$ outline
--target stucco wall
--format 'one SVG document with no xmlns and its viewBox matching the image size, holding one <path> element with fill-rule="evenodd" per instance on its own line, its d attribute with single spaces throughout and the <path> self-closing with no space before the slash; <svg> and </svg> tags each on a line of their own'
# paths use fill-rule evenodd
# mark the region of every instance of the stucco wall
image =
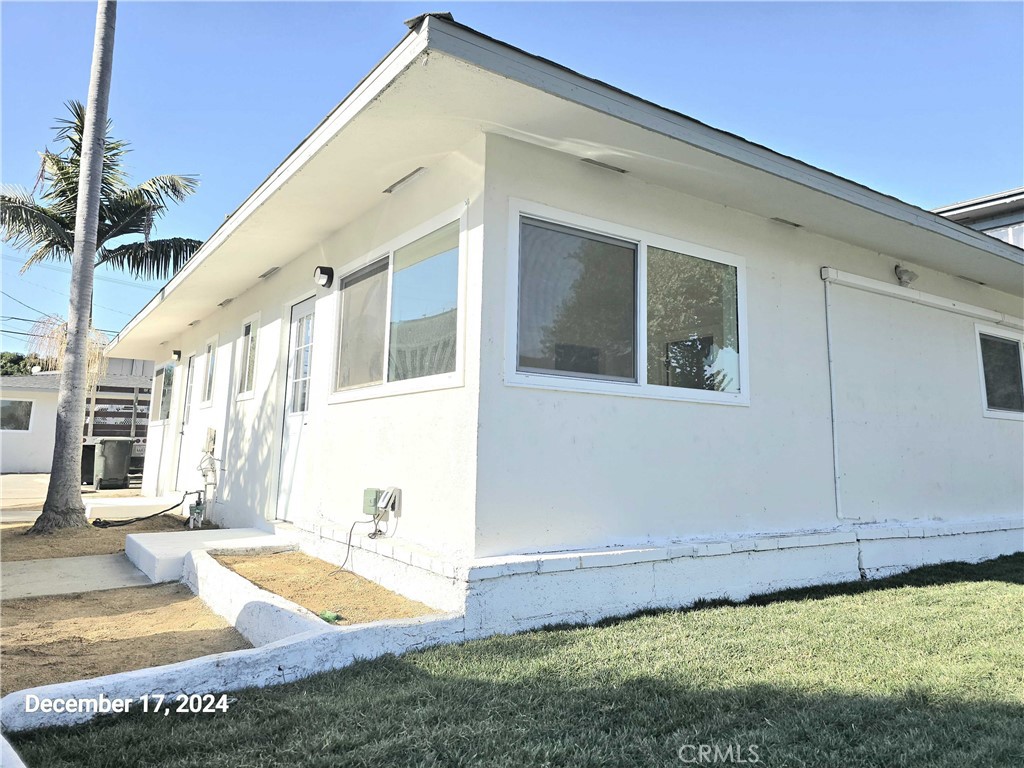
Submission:
<svg viewBox="0 0 1024 768">
<path fill-rule="evenodd" d="M 841 471 L 840 485 L 843 515 L 869 522 L 920 516 L 957 520 L 982 515 L 1020 515 L 1024 505 L 1024 427 L 1020 421 L 983 417 L 983 401 L 978 362 L 976 320 L 959 315 L 842 286 L 832 287 L 832 329 L 836 391 L 836 430 Z"/>
<path fill-rule="evenodd" d="M 197 353 L 192 415 L 184 443 L 195 457 L 181 463 L 186 478 L 197 461 L 207 426 L 217 429 L 217 456 L 222 462 L 214 517 L 226 525 L 265 525 L 275 517 L 280 458 L 286 349 L 291 305 L 316 295 L 310 405 L 295 482 L 302 484 L 306 504 L 294 521 L 301 527 L 346 530 L 353 521 L 368 519 L 361 513 L 363 488 L 397 486 L 403 490 L 403 514 L 391 530 L 426 547 L 449 553 L 471 550 L 474 527 L 476 415 L 478 366 L 479 288 L 484 143 L 482 138 L 431 166 L 423 176 L 394 194 L 381 196 L 381 203 L 341 229 L 325 235 L 320 246 L 283 265 L 279 271 L 165 347 L 182 350 L 182 365 L 176 376 L 172 426 L 151 425 L 144 487 L 147 493 L 169 492 L 175 484 L 185 360 Z M 384 397 L 369 387 L 352 402 L 330 402 L 338 334 L 338 278 L 331 289 L 315 289 L 312 277 L 316 265 L 331 265 L 340 277 L 356 263 L 377 258 L 384 243 L 450 210 L 465 211 L 467 226 L 459 310 L 465 314 L 465 334 L 459 339 L 465 364 L 461 384 L 447 389 Z M 259 312 L 255 393 L 250 399 L 236 399 L 242 323 Z M 216 391 L 208 406 L 199 406 L 207 340 L 217 335 Z"/>
<path fill-rule="evenodd" d="M 587 165 L 569 157 L 496 136 L 488 137 L 476 554 L 480 556 L 660 541 L 677 537 L 826 527 L 837 524 L 823 286 L 818 270 L 825 265 L 893 283 L 894 259 Z M 505 325 L 515 317 L 508 309 L 510 198 L 517 198 L 729 252 L 746 258 L 749 372 L 750 406 L 683 402 L 505 386 Z M 874 349 L 885 364 L 861 368 L 840 385 L 839 417 L 852 422 L 870 415 L 868 424 L 846 431 L 850 505 L 873 519 L 1002 513 L 1020 507 L 1020 423 L 982 423 L 976 355 L 963 317 L 955 320 L 893 300 L 877 298 L 879 306 L 860 311 L 860 297 L 841 307 L 843 331 L 837 334 L 842 367 L 847 370 L 865 350 Z M 920 277 L 913 287 L 1019 316 L 1020 300 L 914 265 Z M 928 327 L 934 338 L 893 370 L 902 340 L 896 325 L 919 337 Z M 927 397 L 929 412 L 907 427 L 913 396 L 930 378 L 943 383 Z M 877 466 L 902 468 L 899 481 L 877 477 Z M 958 464 L 949 482 L 935 488 L 933 475 Z M 860 414 L 856 393 L 867 386 L 874 393 Z M 889 379 L 912 365 L 916 371 L 893 386 Z M 937 416 L 941 402 L 955 409 L 954 419 Z M 906 403 L 887 413 L 883 406 L 889 397 Z M 913 486 L 932 482 L 932 489 L 914 494 Z"/>
<path fill-rule="evenodd" d="M 33 402 L 33 407 L 29 431 L 3 431 L 0 436 L 0 473 L 46 473 L 50 471 L 53 455 L 55 435 L 57 392 L 3 389 L 0 381 L 0 393 L 4 399 L 29 400 Z"/>
</svg>

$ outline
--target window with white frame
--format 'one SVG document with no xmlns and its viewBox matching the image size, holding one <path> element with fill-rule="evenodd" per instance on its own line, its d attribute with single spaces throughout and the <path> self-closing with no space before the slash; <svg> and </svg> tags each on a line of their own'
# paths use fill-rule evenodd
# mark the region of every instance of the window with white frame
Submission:
<svg viewBox="0 0 1024 768">
<path fill-rule="evenodd" d="M 240 356 L 239 360 L 240 370 L 238 393 L 244 394 L 253 392 L 256 367 L 257 345 L 257 328 L 254 319 L 243 324 L 240 348 Z"/>
<path fill-rule="evenodd" d="M 1017 417 L 1024 413 L 1024 372 L 1022 372 L 1022 335 L 999 329 L 978 327 L 979 353 L 982 371 L 984 407 L 987 414 Z"/>
<path fill-rule="evenodd" d="M 379 260 L 340 280 L 340 327 L 335 389 L 340 390 L 452 373 L 456 370 L 459 250 L 459 221 L 454 221 L 406 245 L 395 249 Z"/>
<path fill-rule="evenodd" d="M 207 403 L 212 400 L 215 377 L 216 363 L 216 340 L 211 340 L 206 343 L 205 350 L 206 365 L 205 370 L 203 388 L 202 401 Z"/>
<path fill-rule="evenodd" d="M 32 418 L 33 400 L 3 399 L 0 402 L 0 431 L 30 431 Z"/>
<path fill-rule="evenodd" d="M 741 359 L 741 271 L 736 263 L 726 263 L 727 256 L 706 248 L 659 240 L 657 246 L 637 233 L 622 237 L 524 215 L 519 217 L 518 290 L 515 383 L 541 384 L 536 375 L 563 377 L 563 383 L 548 378 L 552 386 L 572 387 L 571 379 L 589 388 L 653 396 L 738 402 L 745 395 Z"/>
</svg>

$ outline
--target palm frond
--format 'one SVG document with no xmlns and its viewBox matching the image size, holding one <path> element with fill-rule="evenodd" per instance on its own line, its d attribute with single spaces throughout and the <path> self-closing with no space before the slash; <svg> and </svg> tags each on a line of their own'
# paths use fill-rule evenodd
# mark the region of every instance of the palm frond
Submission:
<svg viewBox="0 0 1024 768">
<path fill-rule="evenodd" d="M 147 218 L 151 217 L 149 211 L 151 207 L 148 203 L 138 204 L 119 197 L 112 200 L 101 201 L 100 216 L 97 240 L 98 246 L 102 246 L 107 242 L 126 235 L 145 235 Z"/>
<path fill-rule="evenodd" d="M 67 220 L 52 209 L 37 202 L 28 191 L 14 186 L 4 185 L 0 190 L 0 236 L 15 249 L 30 249 L 34 252 L 25 267 L 39 260 L 49 258 L 71 258 L 74 240 L 73 231 L 69 231 Z"/>
<path fill-rule="evenodd" d="M 189 175 L 160 175 L 152 178 L 132 188 L 123 190 L 121 195 L 125 200 L 140 203 L 147 203 L 155 209 L 165 209 L 171 201 L 181 202 L 196 191 L 199 185 L 199 181 L 197 177 Z"/>
<path fill-rule="evenodd" d="M 128 272 L 138 279 L 149 280 L 170 278 L 181 269 L 184 265 L 202 245 L 201 241 L 184 238 L 168 238 L 123 244 L 109 249 L 104 247 L 98 252 L 97 265 L 105 264 Z"/>
</svg>

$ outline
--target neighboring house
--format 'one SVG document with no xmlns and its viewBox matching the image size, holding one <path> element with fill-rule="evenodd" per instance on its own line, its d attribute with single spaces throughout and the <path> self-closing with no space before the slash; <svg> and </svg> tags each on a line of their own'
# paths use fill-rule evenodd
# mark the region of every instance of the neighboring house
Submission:
<svg viewBox="0 0 1024 768">
<path fill-rule="evenodd" d="M 0 473 L 48 473 L 51 467 L 55 436 L 57 397 L 60 379 L 60 372 L 43 372 L 31 375 L 0 377 L 0 430 L 3 436 L 0 451 Z M 86 423 L 83 432 L 83 445 L 87 455 L 98 439 L 105 437 L 130 437 L 134 439 L 133 456 L 140 461 L 145 454 L 150 394 L 154 366 L 151 361 L 112 358 L 107 360 L 107 369 L 87 401 Z"/>
<path fill-rule="evenodd" d="M 935 209 L 934 212 L 966 226 L 982 231 L 991 236 L 1024 249 L 1024 187 L 1004 192 Z"/>
<path fill-rule="evenodd" d="M 376 538 L 358 524 L 349 567 L 405 594 L 445 608 L 466 608 L 480 624 L 516 628 L 797 585 L 873 576 L 926 562 L 987 557 L 1022 549 L 1023 461 L 1021 351 L 1024 252 L 962 225 L 639 99 L 433 14 L 410 21 L 411 32 L 221 226 L 202 249 L 112 343 L 110 352 L 159 360 L 143 492 L 165 494 L 204 487 L 197 467 L 212 428 L 220 473 L 212 515 L 223 526 L 291 527 L 309 551 L 340 562 L 353 525 L 363 521 L 364 488 L 399 487 L 402 507 Z"/>
</svg>

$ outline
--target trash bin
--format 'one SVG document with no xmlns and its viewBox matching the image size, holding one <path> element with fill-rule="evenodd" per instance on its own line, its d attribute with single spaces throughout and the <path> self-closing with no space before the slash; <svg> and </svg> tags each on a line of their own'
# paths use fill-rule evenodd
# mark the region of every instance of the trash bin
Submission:
<svg viewBox="0 0 1024 768">
<path fill-rule="evenodd" d="M 89 444 L 83 446 L 81 472 L 81 485 L 92 485 L 93 479 L 95 456 L 95 445 Z"/>
<path fill-rule="evenodd" d="M 127 487 L 131 452 L 133 442 L 132 438 L 100 438 L 96 442 L 93 476 L 93 485 L 95 490 L 114 487 Z"/>
</svg>

